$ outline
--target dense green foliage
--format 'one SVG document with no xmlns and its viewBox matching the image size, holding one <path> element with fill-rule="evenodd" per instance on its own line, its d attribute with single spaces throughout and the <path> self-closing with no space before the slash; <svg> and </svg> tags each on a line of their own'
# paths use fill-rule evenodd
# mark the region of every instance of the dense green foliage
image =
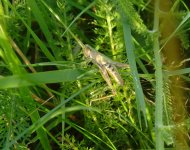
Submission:
<svg viewBox="0 0 190 150">
<path fill-rule="evenodd" d="M 0 5 L 0 107 L 0 149 L 42 149 L 49 150 L 54 149 L 83 150 L 115 149 L 113 150 L 138 149 L 170 148 L 189 145 L 183 145 L 187 139 L 182 142 L 176 137 L 178 131 L 183 131 L 187 138 L 189 126 L 188 116 L 185 109 L 181 120 L 177 122 L 173 105 L 174 90 L 171 83 L 174 77 L 182 78 L 184 84 L 189 82 L 188 60 L 190 11 L 186 3 L 180 0 L 174 1 L 169 12 L 177 18 L 175 30 L 164 39 L 160 40 L 162 24 L 159 26 L 159 13 L 157 12 L 158 4 L 147 0 L 35 0 L 1 0 Z M 117 62 L 129 63 L 131 69 L 118 69 L 125 83 L 123 87 L 118 85 L 112 78 L 111 80 L 118 94 L 114 95 L 100 74 L 99 68 L 84 57 L 80 42 L 90 45 L 100 52 Z M 171 68 L 167 63 L 167 55 L 161 52 L 166 43 L 175 36 L 179 39 L 183 50 L 184 56 L 178 64 L 171 62 L 171 65 L 180 66 Z M 189 91 L 188 85 L 177 84 L 185 91 Z M 180 95 L 184 98 L 188 107 L 188 94 Z M 187 67 L 180 68 L 185 62 Z"/>
</svg>

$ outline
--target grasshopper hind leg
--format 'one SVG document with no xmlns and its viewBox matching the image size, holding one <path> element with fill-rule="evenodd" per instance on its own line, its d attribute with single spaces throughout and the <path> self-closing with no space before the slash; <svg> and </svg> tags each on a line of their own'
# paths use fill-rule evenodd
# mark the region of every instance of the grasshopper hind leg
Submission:
<svg viewBox="0 0 190 150">
<path fill-rule="evenodd" d="M 116 92 L 112 84 L 109 76 L 105 67 L 105 66 L 100 65 L 102 66 L 98 65 L 98 66 L 100 70 L 100 74 L 101 72 L 102 76 L 110 88 L 111 88 L 113 95 L 116 95 Z"/>
</svg>

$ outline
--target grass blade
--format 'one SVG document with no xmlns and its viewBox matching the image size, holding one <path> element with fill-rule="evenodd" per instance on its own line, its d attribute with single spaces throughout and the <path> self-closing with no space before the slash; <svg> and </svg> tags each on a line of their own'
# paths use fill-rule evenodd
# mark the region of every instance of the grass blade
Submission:
<svg viewBox="0 0 190 150">
<path fill-rule="evenodd" d="M 141 122 L 140 111 L 142 111 L 144 119 L 145 119 L 146 126 L 147 126 L 146 109 L 145 101 L 144 100 L 144 96 L 142 88 L 139 77 L 136 65 L 134 50 L 132 42 L 132 38 L 130 26 L 128 24 L 125 17 L 124 19 L 123 17 L 123 26 L 124 36 L 126 48 L 127 55 L 130 67 L 131 67 L 131 72 L 133 77 L 134 87 L 135 85 L 136 97 L 137 107 L 139 122 L 141 126 Z"/>
<path fill-rule="evenodd" d="M 74 94 L 72 95 L 67 99 L 53 109 L 45 115 L 39 119 L 28 128 L 17 136 L 14 140 L 9 143 L 9 147 L 14 144 L 26 134 L 28 133 L 32 133 L 36 130 L 42 126 L 48 121 L 52 118 L 58 115 L 60 115 L 60 108 L 67 103 L 80 94 L 95 84 L 96 83 L 92 83 L 88 85 L 78 91 Z"/>
<path fill-rule="evenodd" d="M 83 73 L 81 70 L 77 69 L 64 69 L 66 70 L 61 70 L 42 72 L 28 74 L 16 75 L 5 77 L 1 77 L 0 80 L 0 89 L 12 88 L 16 88 L 26 86 L 38 85 L 43 84 L 50 83 L 65 82 L 78 80 L 82 75 Z"/>
</svg>

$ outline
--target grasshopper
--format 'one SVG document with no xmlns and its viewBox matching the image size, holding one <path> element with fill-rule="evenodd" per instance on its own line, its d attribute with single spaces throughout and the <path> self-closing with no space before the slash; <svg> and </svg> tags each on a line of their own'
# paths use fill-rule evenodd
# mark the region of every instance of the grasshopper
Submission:
<svg viewBox="0 0 190 150">
<path fill-rule="evenodd" d="M 90 59 L 92 62 L 98 66 L 102 75 L 102 76 L 107 83 L 110 88 L 111 88 L 113 95 L 116 95 L 116 93 L 115 89 L 114 89 L 110 79 L 109 74 L 119 85 L 123 86 L 124 85 L 124 81 L 123 80 L 118 72 L 117 67 L 128 68 L 129 68 L 129 65 L 127 64 L 116 62 L 107 57 L 101 53 L 97 51 L 93 48 L 87 44 L 86 44 L 84 48 L 83 47 L 83 52 L 85 57 Z"/>
</svg>

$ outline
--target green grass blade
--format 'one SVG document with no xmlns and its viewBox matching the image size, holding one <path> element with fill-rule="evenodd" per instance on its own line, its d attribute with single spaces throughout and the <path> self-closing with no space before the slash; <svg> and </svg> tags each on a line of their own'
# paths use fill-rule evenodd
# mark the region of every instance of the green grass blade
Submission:
<svg viewBox="0 0 190 150">
<path fill-rule="evenodd" d="M 58 60 L 59 57 L 55 54 L 58 54 L 56 53 L 57 49 L 55 45 L 54 46 L 53 41 L 54 41 L 52 35 L 49 30 L 47 25 L 47 21 L 51 20 L 49 19 L 51 18 L 45 18 L 45 17 L 49 17 L 47 15 L 44 17 L 44 15 L 42 15 L 42 12 L 38 6 L 38 3 L 37 5 L 36 0 L 27 0 L 28 5 L 31 9 L 31 10 L 39 25 L 48 43 L 48 45 L 49 45 L 57 60 Z"/>
<path fill-rule="evenodd" d="M 76 37 L 78 36 L 74 36 L 76 35 L 68 28 L 67 27 L 64 22 L 62 18 L 56 13 L 55 12 L 55 11 L 42 0 L 41 0 L 43 4 L 49 11 L 56 19 L 58 22 L 62 24 L 65 29 L 67 29 L 67 30 L 70 34 L 82 48 L 85 48 L 84 43 L 83 45 L 82 41 L 81 41 Z"/>
<path fill-rule="evenodd" d="M 16 88 L 26 86 L 38 85 L 42 84 L 51 83 L 65 82 L 78 80 L 83 74 L 84 72 L 78 69 L 64 69 L 66 70 L 61 70 L 42 72 L 28 74 L 16 75 L 5 77 L 1 77 L 0 80 L 0 89 L 12 88 Z"/>
<path fill-rule="evenodd" d="M 39 128 L 36 130 L 38 138 L 39 139 L 41 143 L 43 148 L 46 150 L 51 150 L 52 149 L 50 145 L 50 143 L 48 139 L 48 137 L 45 130 L 44 131 L 44 127 L 40 127 L 42 128 Z M 39 112 L 38 111 L 34 111 L 36 112 L 32 112 L 34 113 L 30 116 L 33 123 L 39 120 L 40 118 Z"/>
<path fill-rule="evenodd" d="M 136 97 L 137 107 L 139 122 L 141 126 L 141 120 L 140 113 L 142 110 L 143 116 L 145 120 L 146 126 L 147 124 L 146 111 L 146 107 L 144 99 L 144 96 L 142 88 L 139 77 L 136 65 L 134 50 L 132 39 L 131 31 L 130 27 L 127 22 L 125 17 L 124 19 L 123 17 L 123 26 L 124 36 L 126 48 L 127 55 L 130 67 L 131 67 L 131 72 L 133 77 L 134 87 L 135 85 Z"/>
<path fill-rule="evenodd" d="M 110 145 L 99 137 L 95 135 L 95 134 L 90 132 L 84 128 L 83 129 L 80 125 L 79 127 L 78 125 L 73 123 L 69 121 L 66 121 L 68 124 L 83 134 L 85 135 L 83 136 L 85 136 L 92 141 L 97 145 L 98 148 L 98 146 L 102 148 L 102 149 L 106 149 L 105 148 L 104 146 L 103 148 L 101 144 L 98 144 L 101 142 L 105 144 L 105 146 L 108 146 L 106 148 L 108 148 L 112 150 L 116 150 L 114 146 L 113 148 L 112 145 Z"/>
<path fill-rule="evenodd" d="M 187 14 L 176 28 L 174 31 L 167 39 L 160 49 L 160 51 L 164 48 L 168 41 L 171 40 L 172 36 L 173 38 L 174 36 L 183 26 L 189 19 L 190 17 L 190 12 L 187 13 Z"/>
<path fill-rule="evenodd" d="M 185 74 L 190 73 L 190 68 L 186 68 L 184 69 L 177 70 L 171 71 L 164 71 L 164 73 L 168 76 L 172 76 L 181 75 Z"/>
<path fill-rule="evenodd" d="M 26 72 L 21 66 L 20 68 L 21 63 L 17 56 L 13 50 L 9 41 L 9 37 L 7 33 L 6 34 L 6 29 L 2 23 L 4 22 L 1 22 L 0 25 L 0 46 L 2 47 L 4 55 L 4 60 L 8 65 L 8 69 L 14 74 L 20 75 L 25 73 Z M 39 137 L 39 139 L 43 147 L 48 150 L 51 150 L 49 142 L 46 134 L 42 128 L 40 128 L 36 131 Z M 30 116 L 33 122 L 39 119 L 39 114 L 37 110 L 35 113 Z M 20 89 L 20 93 L 18 94 L 24 93 L 27 95 L 31 95 L 28 93 L 30 93 L 29 89 Z M 0 10 L 0 20 L 4 20 L 3 16 L 4 16 L 3 12 L 4 11 Z M 28 97 L 26 100 L 28 99 L 28 102 L 30 102 L 34 105 L 33 100 L 31 97 Z M 10 149 L 6 147 L 9 145 L 9 143 L 6 143 L 5 149 Z M 2 8 L 0 5 L 0 9 Z M 35 104 L 33 107 L 35 108 Z"/>
<path fill-rule="evenodd" d="M 95 1 L 91 3 L 78 14 L 75 18 L 65 30 L 64 33 L 60 36 L 63 37 L 64 35 L 69 29 L 76 21 L 77 20 L 79 19 L 81 15 L 85 13 L 87 10 L 93 6 L 94 6 L 95 2 Z"/>
<path fill-rule="evenodd" d="M 78 2 L 77 2 L 74 0 L 75 1 L 71 0 L 67 0 L 68 3 L 72 6 L 73 6 L 78 9 L 82 10 L 86 9 L 84 7 L 78 4 Z M 90 15 L 92 17 L 96 19 L 98 18 L 95 14 L 94 16 L 94 12 L 93 14 L 92 12 L 87 10 L 86 13 Z M 94 0 L 92 3 L 96 2 L 98 0 Z"/>
<path fill-rule="evenodd" d="M 26 27 L 33 37 L 37 44 L 38 44 L 42 51 L 49 60 L 54 61 L 55 61 L 55 58 L 54 57 L 50 52 L 45 45 L 40 39 L 34 32 L 31 28 L 26 22 L 23 18 L 16 10 L 10 3 L 7 3 L 11 9 L 22 22 Z"/>
</svg>

